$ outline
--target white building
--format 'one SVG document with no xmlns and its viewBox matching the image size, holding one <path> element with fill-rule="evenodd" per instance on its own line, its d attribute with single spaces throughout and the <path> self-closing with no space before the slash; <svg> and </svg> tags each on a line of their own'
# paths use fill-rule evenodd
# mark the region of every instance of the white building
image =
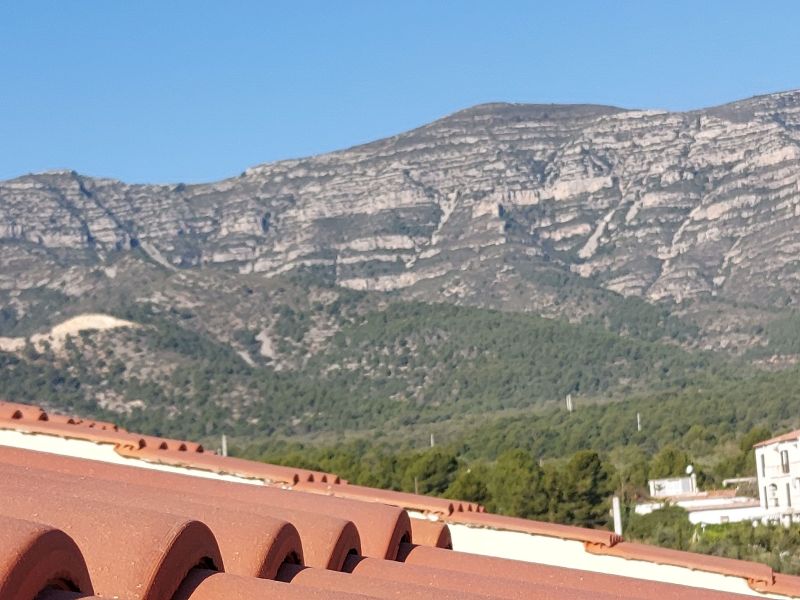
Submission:
<svg viewBox="0 0 800 600">
<path fill-rule="evenodd" d="M 693 494 L 697 492 L 696 476 L 693 473 L 689 476 L 648 480 L 650 496 L 654 498 L 667 498 L 680 495 Z"/>
<path fill-rule="evenodd" d="M 800 456 L 800 430 L 796 430 L 762 442 L 755 445 L 755 454 L 760 504 L 770 520 L 794 520 L 800 517 Z"/>
<path fill-rule="evenodd" d="M 743 521 L 754 521 L 761 520 L 764 515 L 764 510 L 754 498 L 737 496 L 735 490 L 715 490 L 663 497 L 635 505 L 635 510 L 637 514 L 645 515 L 662 508 L 667 504 L 683 507 L 687 512 L 689 521 L 694 524 L 722 524 Z"/>
</svg>

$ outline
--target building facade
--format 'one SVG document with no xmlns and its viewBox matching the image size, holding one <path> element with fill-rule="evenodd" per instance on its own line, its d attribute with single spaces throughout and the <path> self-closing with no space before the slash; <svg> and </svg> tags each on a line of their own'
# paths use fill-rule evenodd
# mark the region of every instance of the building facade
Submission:
<svg viewBox="0 0 800 600">
<path fill-rule="evenodd" d="M 648 484 L 650 496 L 654 498 L 669 498 L 675 496 L 690 494 L 695 494 L 697 490 L 696 476 L 693 473 L 689 476 L 648 480 Z"/>
<path fill-rule="evenodd" d="M 760 504 L 769 519 L 791 519 L 800 518 L 800 468 L 800 430 L 796 430 L 762 442 L 755 445 L 755 456 Z"/>
</svg>

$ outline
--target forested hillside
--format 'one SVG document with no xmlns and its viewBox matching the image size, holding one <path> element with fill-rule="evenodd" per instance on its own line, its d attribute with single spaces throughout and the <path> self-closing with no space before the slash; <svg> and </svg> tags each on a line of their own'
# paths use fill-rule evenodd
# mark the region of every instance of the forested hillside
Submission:
<svg viewBox="0 0 800 600">
<path fill-rule="evenodd" d="M 710 354 L 688 352 L 673 345 L 620 336 L 595 325 L 576 325 L 529 315 L 506 314 L 491 310 L 419 303 L 380 303 L 363 295 L 346 292 L 325 303 L 317 302 L 304 307 L 281 304 L 273 307 L 271 333 L 277 340 L 272 357 L 260 356 L 258 334 L 244 327 L 231 332 L 231 344 L 222 343 L 204 332 L 191 311 L 162 310 L 153 304 L 119 305 L 115 314 L 139 326 L 108 331 L 81 331 L 55 349 L 49 342 L 29 343 L 20 352 L 0 354 L 3 365 L 0 393 L 10 398 L 40 402 L 58 409 L 98 415 L 113 411 L 131 427 L 182 436 L 292 434 L 326 431 L 392 430 L 399 426 L 447 420 L 461 415 L 498 413 L 510 409 L 526 410 L 561 404 L 568 393 L 580 401 L 605 403 L 638 392 L 679 388 L 711 368 L 725 368 L 722 361 Z M 310 349 L 309 331 L 323 322 L 332 324 L 327 336 Z"/>
</svg>

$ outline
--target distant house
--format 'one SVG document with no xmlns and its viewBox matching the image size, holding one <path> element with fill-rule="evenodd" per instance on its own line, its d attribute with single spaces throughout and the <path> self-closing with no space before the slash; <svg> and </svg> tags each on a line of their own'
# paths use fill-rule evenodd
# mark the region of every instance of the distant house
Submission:
<svg viewBox="0 0 800 600">
<path fill-rule="evenodd" d="M 723 524 L 744 521 L 761 521 L 764 516 L 764 510 L 754 498 L 743 496 L 738 496 L 735 489 L 722 490 L 698 491 L 690 493 L 655 497 L 650 501 L 637 504 L 634 511 L 638 514 L 645 515 L 662 508 L 667 504 L 681 507 L 687 510 L 689 521 L 694 524 Z"/>
<path fill-rule="evenodd" d="M 800 469 L 800 429 L 763 441 L 754 445 L 760 503 L 770 519 L 796 520 L 800 515 Z"/>
<path fill-rule="evenodd" d="M 696 477 L 693 472 L 690 476 L 649 480 L 650 501 L 640 503 L 635 506 L 635 513 L 645 515 L 662 508 L 668 504 L 682 507 L 687 511 L 689 520 L 692 524 L 722 524 L 743 521 L 756 521 L 764 518 L 764 510 L 753 497 L 737 495 L 737 489 L 698 491 Z"/>
<path fill-rule="evenodd" d="M 650 496 L 654 498 L 669 498 L 669 497 L 697 493 L 696 477 L 693 473 L 692 476 L 657 479 L 648 480 Z"/>
</svg>

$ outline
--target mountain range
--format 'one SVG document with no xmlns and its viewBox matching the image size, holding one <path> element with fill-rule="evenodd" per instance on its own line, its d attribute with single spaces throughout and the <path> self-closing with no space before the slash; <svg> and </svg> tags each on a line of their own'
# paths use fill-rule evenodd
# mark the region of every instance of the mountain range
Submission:
<svg viewBox="0 0 800 600">
<path fill-rule="evenodd" d="M 26 175 L 0 183 L 0 357 L 5 361 L 0 393 L 37 396 L 37 401 L 78 404 L 90 411 L 173 417 L 203 408 L 197 431 L 211 434 L 221 421 L 271 429 L 359 428 L 397 420 L 447 419 L 467 410 L 525 409 L 578 392 L 596 400 L 683 382 L 719 363 L 775 368 L 795 362 L 800 254 L 800 92 L 785 92 L 683 113 L 586 105 L 486 104 L 467 109 L 403 134 L 337 152 L 255 166 L 232 179 L 206 184 L 141 185 L 59 171 Z M 74 316 L 85 319 L 69 336 L 47 333 Z M 127 323 L 118 327 L 93 326 L 91 315 L 110 315 Z M 478 380 L 492 383 L 476 391 Z"/>
</svg>

